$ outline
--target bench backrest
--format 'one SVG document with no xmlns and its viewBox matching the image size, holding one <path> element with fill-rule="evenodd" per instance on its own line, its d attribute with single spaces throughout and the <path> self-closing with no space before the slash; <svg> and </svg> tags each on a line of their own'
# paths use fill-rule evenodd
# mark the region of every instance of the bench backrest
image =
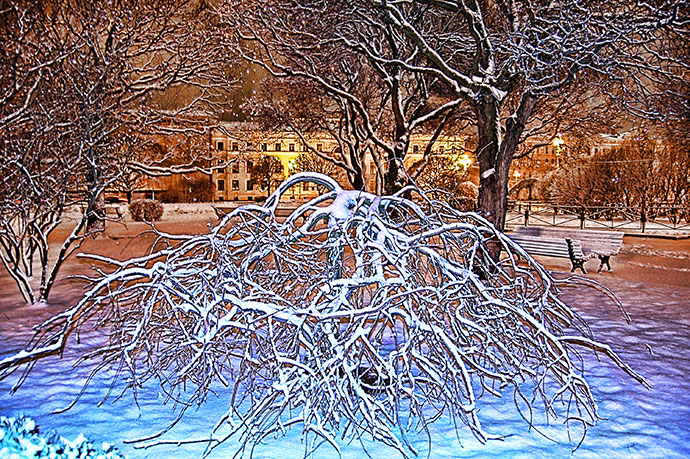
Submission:
<svg viewBox="0 0 690 459">
<path fill-rule="evenodd" d="M 569 228 L 547 227 L 531 227 L 519 226 L 514 229 L 515 234 L 538 237 L 557 238 L 567 238 L 581 241 L 584 252 L 593 252 L 598 254 L 613 255 L 617 255 L 621 249 L 624 233 L 616 231 L 606 231 L 584 230 Z"/>
<path fill-rule="evenodd" d="M 512 233 L 506 235 L 512 240 L 517 243 L 526 251 L 532 255 L 550 256 L 560 258 L 571 258 L 569 252 L 568 246 L 565 238 L 553 238 Z M 580 259 L 584 257 L 581 243 L 577 240 L 572 240 L 573 255 L 576 259 Z"/>
</svg>

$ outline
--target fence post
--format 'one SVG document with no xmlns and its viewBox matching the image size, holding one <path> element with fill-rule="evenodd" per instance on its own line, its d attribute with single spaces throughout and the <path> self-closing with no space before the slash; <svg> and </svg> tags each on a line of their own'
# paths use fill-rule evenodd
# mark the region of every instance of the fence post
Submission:
<svg viewBox="0 0 690 459">
<path fill-rule="evenodd" d="M 581 207 L 579 215 L 580 223 L 580 229 L 584 229 L 585 227 L 585 218 L 586 216 L 585 209 Z"/>
<path fill-rule="evenodd" d="M 642 210 L 640 219 L 641 223 L 641 232 L 644 233 L 645 231 L 647 218 L 646 216 L 646 212 L 643 210 Z"/>
</svg>

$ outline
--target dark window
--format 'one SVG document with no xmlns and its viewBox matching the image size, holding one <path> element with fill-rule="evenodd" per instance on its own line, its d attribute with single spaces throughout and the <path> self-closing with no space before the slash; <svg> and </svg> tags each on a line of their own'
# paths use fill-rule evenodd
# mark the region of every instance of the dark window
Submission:
<svg viewBox="0 0 690 459">
<path fill-rule="evenodd" d="M 317 143 L 317 151 L 322 152 L 323 150 L 323 144 L 321 143 Z"/>
<path fill-rule="evenodd" d="M 273 151 L 281 151 L 281 143 L 277 142 L 275 144 L 275 150 Z"/>
<path fill-rule="evenodd" d="M 250 160 L 248 160 L 247 163 L 247 173 L 251 174 L 252 170 L 254 166 L 252 161 Z"/>
<path fill-rule="evenodd" d="M 225 189 L 225 181 L 221 179 L 220 178 L 217 182 L 217 190 L 220 191 L 224 191 Z"/>
<path fill-rule="evenodd" d="M 294 143 L 290 143 L 289 146 L 289 150 L 290 152 L 294 152 L 295 150 L 295 145 Z"/>
<path fill-rule="evenodd" d="M 444 154 L 445 150 L 444 146 L 439 146 L 439 150 L 438 148 L 440 154 Z"/>
<path fill-rule="evenodd" d="M 239 151 L 239 146 L 237 142 L 232 142 L 231 147 L 232 151 Z"/>
<path fill-rule="evenodd" d="M 419 150 L 419 146 L 415 144 L 414 146 L 413 144 L 413 153 L 416 154 L 417 154 Z"/>
<path fill-rule="evenodd" d="M 266 143 L 262 143 L 261 148 L 262 151 L 267 151 L 268 149 L 268 144 Z"/>
<path fill-rule="evenodd" d="M 253 191 L 254 187 L 254 183 L 251 181 L 247 181 L 246 183 L 246 187 L 247 191 Z"/>
<path fill-rule="evenodd" d="M 224 149 L 224 142 L 222 141 L 217 141 L 216 148 L 219 151 L 223 151 Z"/>
</svg>

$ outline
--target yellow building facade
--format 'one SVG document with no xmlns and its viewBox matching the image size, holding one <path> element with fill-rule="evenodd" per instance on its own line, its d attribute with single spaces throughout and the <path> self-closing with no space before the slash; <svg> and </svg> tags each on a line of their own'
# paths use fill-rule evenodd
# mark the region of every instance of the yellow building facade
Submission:
<svg viewBox="0 0 690 459">
<path fill-rule="evenodd" d="M 329 154 L 337 151 L 338 141 L 327 134 L 316 134 L 303 139 L 293 132 L 265 132 L 252 123 L 225 123 L 212 130 L 210 137 L 211 148 L 218 164 L 227 164 L 227 167 L 214 171 L 213 178 L 216 187 L 215 199 L 219 201 L 236 201 L 257 200 L 266 196 L 267 190 L 259 189 L 251 175 L 253 165 L 264 156 L 271 156 L 277 158 L 283 167 L 283 172 L 286 177 L 295 172 L 295 166 L 298 156 L 307 152 L 309 148 Z M 467 168 L 475 161 L 465 150 L 465 136 L 455 136 L 453 137 L 439 137 L 432 146 L 433 153 L 452 157 L 459 167 Z M 431 136 L 421 134 L 411 136 L 409 150 L 405 160 L 406 167 L 410 168 L 423 159 L 423 155 Z M 368 189 L 373 191 L 381 188 L 376 186 L 380 180 L 375 161 L 371 156 L 367 154 L 362 164 Z M 316 186 L 307 186 L 307 189 L 299 188 L 294 190 L 293 195 L 296 199 L 313 197 L 317 193 Z M 348 183 L 340 183 L 347 189 Z"/>
</svg>

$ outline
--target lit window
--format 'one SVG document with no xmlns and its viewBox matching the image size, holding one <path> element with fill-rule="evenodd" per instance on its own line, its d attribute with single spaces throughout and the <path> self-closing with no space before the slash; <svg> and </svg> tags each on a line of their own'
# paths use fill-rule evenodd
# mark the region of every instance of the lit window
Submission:
<svg viewBox="0 0 690 459">
<path fill-rule="evenodd" d="M 232 180 L 231 182 L 232 190 L 235 191 L 239 191 L 239 180 Z"/>
<path fill-rule="evenodd" d="M 236 161 L 232 164 L 232 173 L 236 173 L 235 174 L 239 173 L 239 163 L 240 162 Z"/>
</svg>

